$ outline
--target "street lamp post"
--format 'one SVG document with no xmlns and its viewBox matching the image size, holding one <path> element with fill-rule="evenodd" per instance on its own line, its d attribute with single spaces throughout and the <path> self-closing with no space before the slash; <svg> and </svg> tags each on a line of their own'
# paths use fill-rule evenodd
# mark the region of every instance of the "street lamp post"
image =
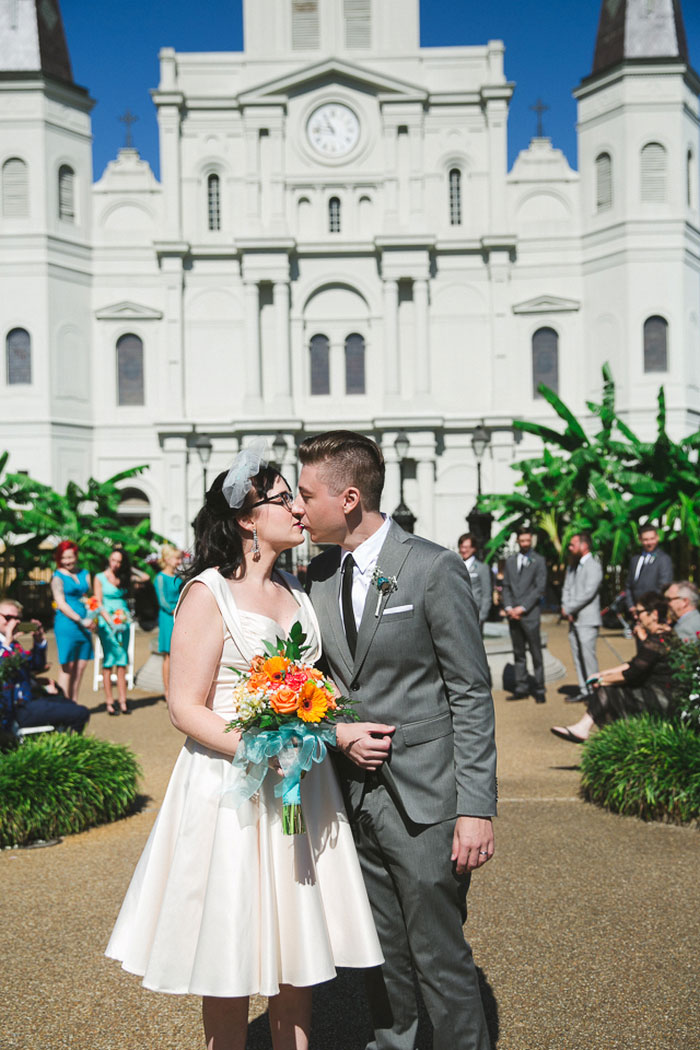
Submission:
<svg viewBox="0 0 700 1050">
<path fill-rule="evenodd" d="M 272 449 L 274 456 L 274 461 L 277 467 L 282 468 L 288 445 L 286 440 L 281 431 L 278 431 L 272 443 Z"/>
<path fill-rule="evenodd" d="M 207 482 L 207 468 L 210 461 L 213 449 L 213 444 L 208 434 L 195 434 L 189 443 L 189 447 L 194 448 L 197 453 L 202 467 L 203 481 L 203 494 L 205 501 L 208 487 Z"/>
<path fill-rule="evenodd" d="M 483 547 L 490 537 L 493 518 L 491 514 L 481 511 L 478 505 L 482 492 L 482 482 L 481 465 L 484 454 L 491 441 L 491 435 L 482 422 L 472 432 L 471 442 L 477 466 L 477 501 L 466 518 L 470 532 L 474 534 L 479 548 Z"/>
<path fill-rule="evenodd" d="M 392 516 L 399 526 L 409 533 L 413 533 L 416 521 L 416 517 L 406 505 L 404 499 L 404 462 L 410 447 L 409 438 L 403 429 L 396 436 L 394 444 L 399 464 L 400 474 L 400 501 Z"/>
</svg>

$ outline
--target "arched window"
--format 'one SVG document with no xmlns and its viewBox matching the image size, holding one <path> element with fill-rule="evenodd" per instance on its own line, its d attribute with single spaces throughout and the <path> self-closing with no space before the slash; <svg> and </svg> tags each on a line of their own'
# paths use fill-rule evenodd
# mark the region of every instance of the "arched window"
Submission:
<svg viewBox="0 0 700 1050">
<path fill-rule="evenodd" d="M 641 151 L 641 201 L 649 203 L 657 203 L 666 201 L 666 181 L 667 157 L 665 148 L 660 143 L 647 143 Z"/>
<path fill-rule="evenodd" d="M 558 334 L 553 328 L 545 327 L 535 331 L 532 341 L 533 398 L 538 399 L 543 396 L 538 389 L 539 385 L 544 384 L 558 394 Z"/>
<path fill-rule="evenodd" d="M 354 333 L 347 336 L 345 342 L 345 365 L 346 395 L 365 394 L 365 340 L 360 334 Z"/>
<path fill-rule="evenodd" d="M 662 316 L 651 316 L 644 323 L 643 337 L 644 341 L 644 373 L 659 372 L 666 372 L 668 368 L 668 323 Z"/>
<path fill-rule="evenodd" d="M 610 208 L 613 203 L 612 168 L 612 161 L 609 153 L 601 153 L 596 159 L 596 209 L 598 212 Z"/>
<path fill-rule="evenodd" d="M 315 395 L 326 395 L 330 393 L 330 348 L 328 338 L 322 334 L 315 334 L 310 341 L 310 394 Z"/>
<path fill-rule="evenodd" d="M 29 213 L 28 182 L 28 171 L 26 163 L 21 158 L 10 158 L 4 164 L 2 170 L 2 213 L 4 217 L 26 217 Z"/>
<path fill-rule="evenodd" d="M 305 50 L 318 48 L 320 43 L 319 8 L 319 0 L 292 0 L 292 50 Z"/>
<path fill-rule="evenodd" d="M 135 526 L 140 522 L 151 517 L 151 508 L 149 498 L 141 489 L 129 487 L 120 490 L 120 501 L 117 511 L 117 520 L 120 525 Z"/>
<path fill-rule="evenodd" d="M 75 178 L 73 169 L 67 165 L 62 165 L 59 170 L 58 177 L 58 209 L 59 219 L 68 222 L 73 223 L 75 219 L 74 188 Z"/>
<path fill-rule="evenodd" d="M 31 354 L 31 338 L 27 330 L 20 328 L 15 328 L 8 333 L 6 339 L 6 372 L 8 385 L 32 384 Z"/>
<path fill-rule="evenodd" d="M 207 201 L 208 229 L 211 231 L 219 231 L 221 227 L 220 196 L 220 179 L 218 175 L 214 173 L 208 176 L 207 181 Z"/>
<path fill-rule="evenodd" d="M 332 197 L 329 201 L 329 233 L 341 233 L 341 203 L 338 197 Z"/>
<path fill-rule="evenodd" d="M 119 338 L 116 344 L 118 393 L 117 402 L 119 406 L 139 406 L 144 405 L 144 373 L 143 344 L 141 339 L 133 334 L 125 334 Z"/>
<path fill-rule="evenodd" d="M 454 168 L 449 171 L 449 213 L 450 225 L 455 226 L 461 225 L 462 221 L 461 179 L 461 173 L 459 169 Z"/>
</svg>

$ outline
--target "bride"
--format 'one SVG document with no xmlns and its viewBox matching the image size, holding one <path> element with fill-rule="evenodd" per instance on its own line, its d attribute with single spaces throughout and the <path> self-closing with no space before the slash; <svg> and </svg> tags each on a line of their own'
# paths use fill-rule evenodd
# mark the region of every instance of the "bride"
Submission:
<svg viewBox="0 0 700 1050">
<path fill-rule="evenodd" d="M 177 610 L 172 640 L 169 709 L 172 722 L 186 737 L 159 814 L 130 885 L 106 952 L 127 970 L 143 977 L 143 986 L 159 991 L 202 995 L 206 1050 L 245 1050 L 249 995 L 267 995 L 274 1050 L 308 1050 L 312 986 L 335 976 L 336 967 L 374 967 L 383 961 L 341 796 L 330 761 L 315 764 L 301 784 L 306 835 L 283 836 L 281 799 L 274 797 L 274 775 L 267 776 L 257 796 L 235 809 L 228 790 L 242 774 L 232 762 L 241 734 L 223 730 L 236 713 L 232 694 L 237 670 L 247 670 L 252 659 L 299 621 L 310 645 L 309 660 L 320 657 L 320 632 L 312 606 L 295 578 L 274 568 L 280 552 L 303 543 L 303 529 L 291 513 L 292 495 L 284 479 L 263 460 L 260 446 L 242 450 L 229 472 L 217 476 L 194 523 L 195 550 Z"/>
</svg>

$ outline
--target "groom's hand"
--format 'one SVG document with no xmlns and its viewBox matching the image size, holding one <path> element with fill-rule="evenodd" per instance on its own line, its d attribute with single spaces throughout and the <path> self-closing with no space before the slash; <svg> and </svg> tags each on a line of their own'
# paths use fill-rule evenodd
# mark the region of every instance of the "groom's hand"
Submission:
<svg viewBox="0 0 700 1050">
<path fill-rule="evenodd" d="M 382 765 L 388 756 L 395 727 L 386 724 L 371 723 L 339 723 L 337 727 L 336 743 L 339 749 L 358 766 L 366 770 L 376 770 Z"/>
<path fill-rule="evenodd" d="M 459 816 L 456 821 L 452 847 L 451 860 L 456 863 L 456 870 L 459 875 L 480 867 L 490 859 L 494 851 L 494 835 L 492 821 L 488 818 L 481 818 L 466 816 Z"/>
</svg>

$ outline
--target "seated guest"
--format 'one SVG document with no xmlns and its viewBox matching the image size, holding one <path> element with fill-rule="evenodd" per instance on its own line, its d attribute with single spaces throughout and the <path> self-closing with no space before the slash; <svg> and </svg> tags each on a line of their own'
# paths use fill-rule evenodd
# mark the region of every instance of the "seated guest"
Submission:
<svg viewBox="0 0 700 1050">
<path fill-rule="evenodd" d="M 552 727 L 551 732 L 562 739 L 576 743 L 583 743 L 589 736 L 594 726 L 600 726 L 641 713 L 668 714 L 671 702 L 671 668 L 668 660 L 670 628 L 668 602 L 661 596 L 653 591 L 639 597 L 634 609 L 640 626 L 637 654 L 631 661 L 598 673 L 592 678 L 593 691 L 587 705 L 587 711 L 577 723 L 567 727 Z"/>
<path fill-rule="evenodd" d="M 43 671 L 46 666 L 46 642 L 42 625 L 39 621 L 33 619 L 33 646 L 26 659 L 0 687 L 0 716 L 4 728 L 8 729 L 15 725 L 22 729 L 44 725 L 81 732 L 89 718 L 89 709 L 66 698 L 61 691 L 54 692 L 39 688 L 33 680 L 33 672 Z M 2 599 L 0 603 L 0 660 L 14 654 L 22 654 L 24 651 L 14 637 L 22 617 L 22 605 L 10 599 Z"/>
<path fill-rule="evenodd" d="M 698 587 L 689 581 L 672 582 L 665 592 L 665 596 L 668 601 L 675 632 L 682 641 L 696 641 L 700 632 L 700 613 L 697 608 L 699 596 Z"/>
</svg>

